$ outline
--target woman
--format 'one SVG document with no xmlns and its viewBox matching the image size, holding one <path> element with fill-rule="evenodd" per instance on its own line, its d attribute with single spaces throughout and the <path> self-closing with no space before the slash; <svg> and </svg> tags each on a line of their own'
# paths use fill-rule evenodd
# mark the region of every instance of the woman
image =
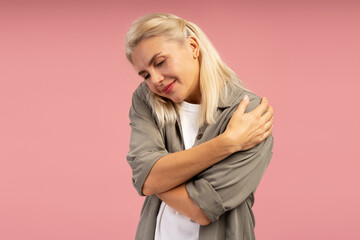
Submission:
<svg viewBox="0 0 360 240">
<path fill-rule="evenodd" d="M 234 72 L 223 63 L 215 49 L 204 33 L 194 24 L 171 14 L 161 13 L 152 13 L 137 19 L 128 31 L 126 39 L 126 57 L 144 80 L 133 93 L 132 102 L 129 114 L 131 130 L 130 149 L 127 155 L 127 160 L 132 169 L 134 186 L 141 196 L 146 196 L 136 234 L 136 239 L 174 240 L 179 239 L 219 240 L 228 239 L 255 239 L 254 231 L 255 221 L 251 207 L 254 202 L 254 193 L 268 165 L 272 155 L 273 139 L 271 133 L 273 121 L 273 110 L 265 97 L 261 99 L 242 86 Z"/>
</svg>

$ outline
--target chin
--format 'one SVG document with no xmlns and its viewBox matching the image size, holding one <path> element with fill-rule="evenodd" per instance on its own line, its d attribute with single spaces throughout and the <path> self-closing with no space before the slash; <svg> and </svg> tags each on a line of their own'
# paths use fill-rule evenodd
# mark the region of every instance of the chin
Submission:
<svg viewBox="0 0 360 240">
<path fill-rule="evenodd" d="M 180 97 L 173 97 L 169 99 L 171 100 L 175 103 L 179 103 L 183 101 L 184 99 Z"/>
</svg>

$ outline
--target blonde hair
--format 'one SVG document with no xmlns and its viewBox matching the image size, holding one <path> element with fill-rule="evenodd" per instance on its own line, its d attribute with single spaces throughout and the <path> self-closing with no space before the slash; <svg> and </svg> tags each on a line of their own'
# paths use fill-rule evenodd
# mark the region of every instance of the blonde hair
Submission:
<svg viewBox="0 0 360 240">
<path fill-rule="evenodd" d="M 184 43 L 188 36 L 194 36 L 198 42 L 200 50 L 199 56 L 200 68 L 200 79 L 201 101 L 200 119 L 199 120 L 200 125 L 206 122 L 210 124 L 215 122 L 214 116 L 218 107 L 219 99 L 224 100 L 227 96 L 224 85 L 227 81 L 227 83 L 239 86 L 243 89 L 248 90 L 243 85 L 236 75 L 221 59 L 217 51 L 211 42 L 202 30 L 195 24 L 172 14 L 166 13 L 150 13 L 139 18 L 134 21 L 126 36 L 126 56 L 130 63 L 133 64 L 131 56 L 134 50 L 142 40 L 148 39 L 153 37 L 162 36 L 167 40 L 172 41 L 177 41 L 180 43 Z M 176 111 L 178 111 L 181 103 L 175 103 L 168 99 L 155 94 L 149 90 L 147 96 L 147 100 L 152 107 L 155 114 L 158 119 L 160 126 L 164 126 L 165 122 L 176 122 Z"/>
</svg>

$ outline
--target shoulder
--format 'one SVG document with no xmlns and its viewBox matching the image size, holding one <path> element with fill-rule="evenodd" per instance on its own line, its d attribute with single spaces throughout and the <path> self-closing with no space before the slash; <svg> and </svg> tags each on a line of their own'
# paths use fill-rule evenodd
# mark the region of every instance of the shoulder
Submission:
<svg viewBox="0 0 360 240">
<path fill-rule="evenodd" d="M 141 99 L 141 100 L 146 102 L 146 97 L 148 92 L 148 88 L 145 82 L 144 81 L 140 83 L 133 93 L 133 99 L 136 98 Z"/>
<path fill-rule="evenodd" d="M 261 102 L 261 97 L 252 92 L 247 90 L 243 90 L 239 96 L 236 100 L 233 105 L 235 107 L 237 107 L 241 101 L 242 101 L 246 94 L 249 98 L 249 103 L 246 109 L 245 108 L 245 113 L 249 112 L 256 108 Z"/>
<path fill-rule="evenodd" d="M 229 85 L 228 87 L 227 85 L 228 94 L 228 98 L 227 96 L 228 106 L 232 109 L 236 109 L 239 104 L 247 94 L 249 98 L 249 103 L 245 111 L 245 112 L 249 112 L 256 108 L 260 103 L 261 101 L 261 97 L 250 91 L 242 88 L 241 86 L 237 85 Z"/>
<path fill-rule="evenodd" d="M 141 82 L 138 86 L 134 91 L 132 95 L 131 107 L 130 108 L 129 113 L 130 119 L 135 119 L 133 118 L 138 117 L 142 116 L 144 118 L 153 118 L 153 112 L 151 107 L 147 100 L 147 94 L 148 88 L 145 82 Z"/>
</svg>

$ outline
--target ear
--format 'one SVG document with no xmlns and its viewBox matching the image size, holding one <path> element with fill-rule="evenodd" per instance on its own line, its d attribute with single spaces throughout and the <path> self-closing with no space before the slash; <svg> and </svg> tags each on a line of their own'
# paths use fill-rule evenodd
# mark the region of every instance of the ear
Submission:
<svg viewBox="0 0 360 240">
<path fill-rule="evenodd" d="M 195 59 L 199 57 L 199 53 L 200 49 L 198 42 L 196 38 L 192 36 L 189 36 L 187 39 L 189 43 L 193 56 L 194 60 Z"/>
</svg>

